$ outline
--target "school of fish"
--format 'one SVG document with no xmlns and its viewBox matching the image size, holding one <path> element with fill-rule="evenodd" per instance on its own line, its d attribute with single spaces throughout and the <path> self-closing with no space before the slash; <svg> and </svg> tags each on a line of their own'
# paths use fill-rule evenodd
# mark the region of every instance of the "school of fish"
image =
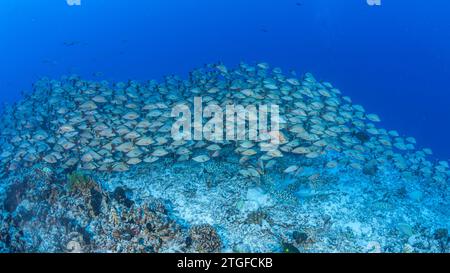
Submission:
<svg viewBox="0 0 450 273">
<path fill-rule="evenodd" d="M 401 136 L 397 131 L 380 128 L 376 125 L 381 121 L 378 115 L 365 112 L 363 106 L 354 103 L 330 83 L 317 81 L 310 72 L 298 78 L 294 72 L 284 74 L 280 68 L 272 68 L 266 63 L 251 65 L 243 63 L 231 70 L 221 63 L 208 65 L 192 71 L 186 80 L 176 76 L 166 76 L 162 82 L 150 81 L 141 83 L 134 81 L 112 83 L 83 80 L 76 75 L 63 77 L 59 80 L 43 78 L 34 84 L 33 91 L 18 102 L 5 108 L 0 119 L 0 176 L 39 164 L 62 171 L 79 170 L 106 172 L 125 172 L 138 164 L 150 164 L 164 158 L 172 158 L 177 161 L 192 160 L 199 164 L 212 160 L 219 160 L 232 154 L 238 155 L 241 166 L 240 175 L 247 177 L 259 177 L 269 171 L 282 158 L 288 155 L 316 162 L 323 168 L 333 169 L 341 166 L 363 171 L 365 167 L 391 162 L 400 171 L 442 183 L 449 182 L 449 162 L 429 159 L 432 152 L 429 148 L 417 149 L 415 138 Z M 230 104 L 247 105 L 275 104 L 280 106 L 280 130 L 277 135 L 280 145 L 272 145 L 265 136 L 255 140 L 226 140 L 218 141 L 174 140 L 171 135 L 171 129 L 175 120 L 171 115 L 172 108 L 181 102 L 192 106 L 194 97 L 201 97 L 205 105 L 216 105 L 223 107 Z M 299 172 L 302 167 L 300 162 L 283 168 L 285 174 Z M 326 156 L 330 153 L 340 155 L 331 160 Z"/>
</svg>

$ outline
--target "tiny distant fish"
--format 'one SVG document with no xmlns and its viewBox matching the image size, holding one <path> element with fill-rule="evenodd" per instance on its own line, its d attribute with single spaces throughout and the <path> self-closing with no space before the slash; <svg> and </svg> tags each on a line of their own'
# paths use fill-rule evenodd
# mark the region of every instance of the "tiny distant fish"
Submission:
<svg viewBox="0 0 450 273">
<path fill-rule="evenodd" d="M 78 41 L 67 41 L 63 42 L 63 45 L 67 47 L 71 47 L 79 44 L 81 43 Z"/>
<path fill-rule="evenodd" d="M 80 6 L 81 4 L 81 0 L 66 0 L 66 3 L 70 6 Z"/>
<path fill-rule="evenodd" d="M 44 59 L 43 61 L 42 59 L 42 63 L 52 65 L 56 65 L 58 64 L 57 61 L 52 60 L 48 59 Z"/>
<path fill-rule="evenodd" d="M 92 75 L 95 77 L 103 77 L 104 74 L 101 72 L 94 72 Z"/>
<path fill-rule="evenodd" d="M 76 67 L 67 67 L 66 69 L 68 73 L 75 73 L 73 72 L 79 69 Z"/>
</svg>

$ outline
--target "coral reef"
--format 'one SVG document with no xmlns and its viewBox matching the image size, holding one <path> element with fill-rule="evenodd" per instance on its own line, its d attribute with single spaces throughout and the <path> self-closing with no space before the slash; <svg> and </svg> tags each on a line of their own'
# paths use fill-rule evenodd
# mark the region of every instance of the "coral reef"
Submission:
<svg viewBox="0 0 450 273">
<path fill-rule="evenodd" d="M 2 225 L 0 232 L 0 252 L 135 252 L 167 252 L 180 251 L 185 248 L 184 240 L 186 232 L 168 215 L 163 203 L 156 199 L 137 205 L 124 199 L 123 195 L 119 189 L 111 193 L 101 191 L 93 179 L 77 173 L 69 176 L 67 182 L 69 187 L 64 186 L 66 180 L 62 179 L 60 183 L 53 183 L 59 179 L 53 177 L 45 178 L 38 175 L 41 170 L 32 170 L 23 183 L 13 183 L 9 188 L 3 206 L 7 213 L 0 214 Z M 74 190 L 83 193 L 73 195 Z"/>
<path fill-rule="evenodd" d="M 222 244 L 221 240 L 215 229 L 211 225 L 205 224 L 197 225 L 190 228 L 189 234 L 190 240 L 192 244 L 193 251 L 204 253 L 208 253 L 219 252 L 221 248 Z"/>
</svg>

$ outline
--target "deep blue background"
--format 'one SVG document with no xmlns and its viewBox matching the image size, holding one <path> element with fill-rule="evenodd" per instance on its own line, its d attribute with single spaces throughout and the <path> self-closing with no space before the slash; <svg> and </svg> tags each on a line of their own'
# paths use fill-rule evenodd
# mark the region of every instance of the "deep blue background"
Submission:
<svg viewBox="0 0 450 273">
<path fill-rule="evenodd" d="M 68 6 L 64 0 L 1 0 L 0 7 L 0 101 L 16 101 L 21 90 L 30 90 L 32 82 L 41 76 L 59 77 L 63 74 L 76 73 L 84 77 L 114 80 L 139 79 L 158 79 L 167 74 L 187 75 L 188 71 L 205 63 L 221 61 L 230 66 L 237 65 L 241 60 L 247 62 L 266 61 L 285 70 L 294 69 L 299 72 L 312 72 L 317 78 L 331 82 L 357 103 L 364 105 L 368 111 L 378 113 L 382 118 L 384 127 L 397 130 L 404 135 L 416 137 L 422 147 L 431 147 L 440 158 L 450 158 L 450 101 L 449 84 L 450 66 L 450 1 L 438 0 L 382 0 L 382 7 L 369 7 L 364 0 L 163 0 L 83 0 L 80 7 Z"/>
</svg>

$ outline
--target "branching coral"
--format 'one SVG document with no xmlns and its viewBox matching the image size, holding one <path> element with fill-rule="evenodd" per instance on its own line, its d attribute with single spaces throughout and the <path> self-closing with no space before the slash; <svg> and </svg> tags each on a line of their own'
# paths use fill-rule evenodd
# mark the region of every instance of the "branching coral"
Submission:
<svg viewBox="0 0 450 273">
<path fill-rule="evenodd" d="M 190 236 L 195 251 L 203 253 L 212 253 L 221 251 L 222 244 L 221 240 L 215 229 L 210 225 L 204 224 L 202 225 L 193 226 L 190 230 Z"/>
</svg>

